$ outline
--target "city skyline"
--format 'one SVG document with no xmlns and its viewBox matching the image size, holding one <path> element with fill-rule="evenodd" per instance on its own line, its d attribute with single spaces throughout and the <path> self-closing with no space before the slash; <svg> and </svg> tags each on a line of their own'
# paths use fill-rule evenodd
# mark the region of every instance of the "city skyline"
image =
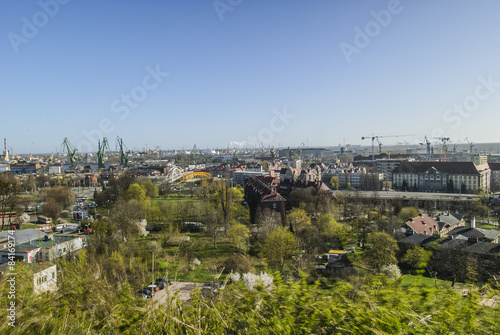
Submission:
<svg viewBox="0 0 500 335">
<path fill-rule="evenodd" d="M 415 135 L 384 140 L 385 146 L 403 142 L 418 144 L 426 136 L 462 140 L 466 137 L 477 143 L 497 142 L 495 125 L 500 119 L 497 111 L 500 104 L 500 71 L 495 64 L 500 55 L 500 24 L 495 16 L 500 5 L 492 0 L 476 3 L 462 1 L 435 3 L 420 1 L 347 1 L 308 3 L 297 1 L 252 2 L 239 0 L 219 0 L 201 3 L 171 2 L 89 2 L 43 0 L 38 2 L 3 1 L 0 7 L 0 57 L 3 61 L 0 81 L 2 126 L 0 134 L 17 153 L 29 153 L 34 142 L 34 152 L 53 152 L 66 137 L 82 152 L 96 152 L 98 138 L 121 136 L 129 148 L 191 149 L 195 143 L 200 148 L 291 146 L 335 146 L 342 142 L 370 146 L 370 140 L 361 141 L 361 136 Z"/>
</svg>

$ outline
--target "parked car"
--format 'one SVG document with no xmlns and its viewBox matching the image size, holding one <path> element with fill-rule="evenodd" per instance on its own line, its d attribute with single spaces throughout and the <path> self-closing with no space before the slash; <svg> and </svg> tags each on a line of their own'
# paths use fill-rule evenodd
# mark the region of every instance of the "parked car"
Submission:
<svg viewBox="0 0 500 335">
<path fill-rule="evenodd" d="M 163 281 L 157 281 L 156 280 L 155 285 L 157 285 L 160 290 L 162 290 L 169 284 Z"/>
<path fill-rule="evenodd" d="M 156 281 L 157 282 L 165 282 L 166 284 L 171 285 L 173 284 L 173 280 L 163 277 L 159 277 L 161 278 L 157 278 Z"/>
<path fill-rule="evenodd" d="M 155 292 L 159 291 L 159 287 L 155 284 L 151 284 L 147 286 L 147 290 L 148 289 L 151 291 L 157 293 Z"/>
<path fill-rule="evenodd" d="M 145 299 L 149 297 L 152 297 L 154 295 L 150 290 L 146 289 L 142 289 L 137 292 L 138 297 L 139 296 L 141 296 Z"/>
<path fill-rule="evenodd" d="M 62 231 L 65 227 L 65 225 L 60 223 L 59 223 L 55 225 L 54 226 L 54 230 L 57 231 Z"/>
<path fill-rule="evenodd" d="M 202 288 L 202 292 L 203 296 L 208 297 L 212 297 L 218 293 L 222 288 L 222 285 L 212 282 L 207 282 L 206 284 L 205 282 Z"/>
</svg>

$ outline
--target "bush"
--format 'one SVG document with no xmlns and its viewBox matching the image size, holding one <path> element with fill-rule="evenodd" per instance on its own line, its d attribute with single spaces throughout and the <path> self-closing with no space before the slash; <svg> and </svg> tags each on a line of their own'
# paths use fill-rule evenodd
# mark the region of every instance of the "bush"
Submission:
<svg viewBox="0 0 500 335">
<path fill-rule="evenodd" d="M 249 272 L 253 269 L 255 262 L 253 258 L 249 256 L 247 256 L 240 254 L 236 254 L 229 256 L 222 262 L 222 266 L 224 266 L 224 273 L 239 272 Z"/>
</svg>

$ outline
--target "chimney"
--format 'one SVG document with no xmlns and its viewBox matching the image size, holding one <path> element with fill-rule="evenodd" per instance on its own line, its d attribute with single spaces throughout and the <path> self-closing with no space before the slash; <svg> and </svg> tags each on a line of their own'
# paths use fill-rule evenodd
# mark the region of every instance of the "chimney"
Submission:
<svg viewBox="0 0 500 335">
<path fill-rule="evenodd" d="M 274 172 L 274 170 L 271 170 L 270 172 L 270 176 L 274 178 L 275 177 Z"/>
<path fill-rule="evenodd" d="M 476 228 L 476 221 L 475 216 L 471 221 L 471 228 Z"/>
</svg>

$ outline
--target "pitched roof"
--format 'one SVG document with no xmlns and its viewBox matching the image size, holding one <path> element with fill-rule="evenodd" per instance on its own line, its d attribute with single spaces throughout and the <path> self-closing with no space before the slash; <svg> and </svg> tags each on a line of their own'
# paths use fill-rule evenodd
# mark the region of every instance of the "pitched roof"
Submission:
<svg viewBox="0 0 500 335">
<path fill-rule="evenodd" d="M 456 216 L 450 213 L 446 213 L 448 214 L 443 214 L 439 215 L 436 217 L 436 221 L 441 222 L 442 222 L 449 225 L 453 225 L 460 221 L 462 217 L 457 214 Z"/>
<path fill-rule="evenodd" d="M 275 187 L 277 183 L 277 179 L 273 177 L 267 176 L 257 176 L 253 177 L 246 178 L 246 184 L 253 189 L 253 191 L 259 194 L 261 202 L 286 201 L 280 194 L 274 191 Z"/>
<path fill-rule="evenodd" d="M 500 170 L 500 163 L 488 163 L 488 165 L 491 170 L 495 170 L 496 171 Z"/>
<path fill-rule="evenodd" d="M 485 242 L 477 242 L 470 245 L 465 248 L 465 251 L 473 253 L 482 254 L 494 254 L 499 252 L 498 247 L 500 246 L 499 245 L 491 243 Z"/>
<path fill-rule="evenodd" d="M 440 172 L 452 173 L 461 174 L 480 174 L 479 171 L 485 168 L 482 166 L 477 166 L 472 162 L 447 162 L 427 161 L 413 162 L 403 161 L 400 165 L 393 170 L 393 173 L 422 173 L 429 170 L 433 168 Z"/>
<path fill-rule="evenodd" d="M 439 249 L 463 249 L 469 244 L 468 240 L 452 239 L 453 240 L 449 240 L 443 243 L 439 246 Z"/>
<path fill-rule="evenodd" d="M 409 227 L 417 234 L 425 234 L 425 232 L 430 232 L 431 234 L 430 235 L 435 232 L 439 232 L 439 227 L 438 223 L 431 218 L 431 217 L 424 213 L 405 223 Z"/>
<path fill-rule="evenodd" d="M 477 238 L 475 239 L 485 238 L 490 240 L 494 240 L 498 237 L 500 236 L 500 231 L 491 229 L 474 228 L 466 227 L 457 227 L 448 232 L 447 235 L 456 236 L 462 235 L 463 236 L 469 238 Z"/>
</svg>

